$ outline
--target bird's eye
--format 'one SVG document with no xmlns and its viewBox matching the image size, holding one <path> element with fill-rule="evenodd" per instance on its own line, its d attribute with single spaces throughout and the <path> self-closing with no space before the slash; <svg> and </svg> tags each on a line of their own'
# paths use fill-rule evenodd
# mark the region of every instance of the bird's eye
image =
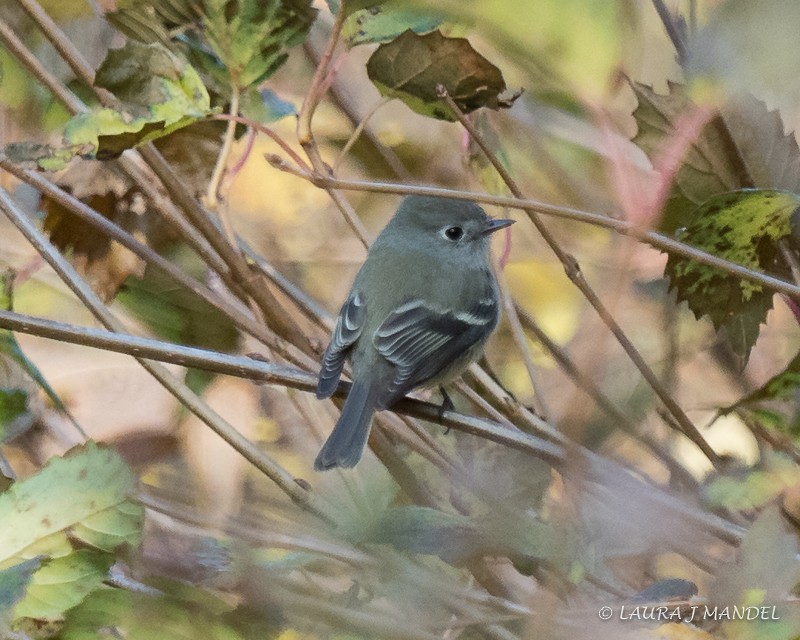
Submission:
<svg viewBox="0 0 800 640">
<path fill-rule="evenodd" d="M 463 235 L 463 229 L 458 226 L 454 226 L 445 229 L 444 234 L 446 238 L 452 241 L 457 241 L 461 239 Z"/>
</svg>

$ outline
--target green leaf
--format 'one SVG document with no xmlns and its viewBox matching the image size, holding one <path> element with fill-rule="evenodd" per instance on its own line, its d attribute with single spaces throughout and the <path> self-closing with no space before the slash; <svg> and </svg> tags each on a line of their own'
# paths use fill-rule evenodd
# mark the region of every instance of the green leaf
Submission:
<svg viewBox="0 0 800 640">
<path fill-rule="evenodd" d="M 50 620 L 60 618 L 65 611 L 77 605 L 91 592 L 98 588 L 107 577 L 109 568 L 113 563 L 113 557 L 98 551 L 83 548 L 65 556 L 52 559 L 44 563 L 40 569 L 34 573 L 26 595 L 19 601 L 14 609 L 14 614 L 16 618 L 25 617 L 40 620 Z"/>
<path fill-rule="evenodd" d="M 789 532 L 778 508 L 774 505 L 765 509 L 747 531 L 740 547 L 736 561 L 720 567 L 709 589 L 710 604 L 720 607 L 747 606 L 776 606 L 777 620 L 725 622 L 724 638 L 782 638 L 786 640 L 797 637 L 800 632 L 800 620 L 794 608 L 786 601 L 800 579 L 800 568 L 798 540 L 795 534 Z"/>
<path fill-rule="evenodd" d="M 430 32 L 440 26 L 444 19 L 443 15 L 432 12 L 424 12 L 405 7 L 398 7 L 393 3 L 388 3 L 354 11 L 348 17 L 343 24 L 342 36 L 346 43 L 351 47 L 363 44 L 389 41 L 399 36 L 408 29 L 419 34 Z"/>
<path fill-rule="evenodd" d="M 213 51 L 226 68 L 231 82 L 242 89 L 259 84 L 275 72 L 287 59 L 286 48 L 302 43 L 316 17 L 317 11 L 309 0 L 205 0 L 202 10 L 204 14 L 205 38 Z"/>
<path fill-rule="evenodd" d="M 681 240 L 700 249 L 755 270 L 774 271 L 783 261 L 776 242 L 790 234 L 790 218 L 800 204 L 800 196 L 790 193 L 772 190 L 742 190 L 713 197 L 698 209 L 692 221 L 679 236 Z M 760 324 L 764 322 L 772 303 L 773 292 L 759 285 L 739 278 L 714 267 L 710 267 L 676 255 L 670 255 L 665 271 L 680 300 L 685 300 L 696 317 L 707 316 L 717 330 L 724 329 L 735 353 L 745 363 L 758 336 Z"/>
<path fill-rule="evenodd" d="M 750 511 L 764 506 L 789 487 L 800 485 L 800 468 L 781 453 L 770 457 L 766 468 L 734 476 L 720 476 L 713 479 L 704 490 L 704 500 L 711 505 L 729 509 Z"/>
<path fill-rule="evenodd" d="M 456 561 L 476 553 L 480 542 L 480 537 L 475 527 L 466 516 L 439 511 L 428 507 L 412 506 L 404 506 L 390 509 L 376 522 L 368 533 L 367 540 L 377 543 L 390 544 L 399 549 L 422 554 L 438 555 L 446 560 Z"/>
<path fill-rule="evenodd" d="M 41 558 L 37 557 L 16 564 L 0 571 L 0 632 L 2 632 L 3 623 L 8 621 L 13 607 L 25 595 L 33 575 L 39 568 L 41 564 Z"/>
<path fill-rule="evenodd" d="M 0 387 L 0 444 L 13 437 L 22 431 L 26 430 L 31 424 L 27 424 L 23 429 L 19 423 L 19 419 L 28 415 L 28 394 L 24 389 Z M 27 423 L 32 422 L 32 418 L 30 421 L 27 420 L 23 421 Z"/>
<path fill-rule="evenodd" d="M 277 121 L 285 117 L 298 114 L 293 104 L 280 98 L 276 93 L 269 89 L 258 90 L 252 87 L 241 94 L 240 111 L 243 115 L 261 123 L 269 123 Z"/>
<path fill-rule="evenodd" d="M 13 333 L 9 330 L 0 328 L 0 358 L 7 357 L 17 363 L 28 376 L 38 385 L 51 401 L 54 407 L 75 423 L 71 415 L 56 392 L 47 381 L 39 369 L 29 360 L 20 347 Z M 14 276 L 13 272 L 9 271 L 0 276 L 0 308 L 9 311 L 13 311 L 13 284 Z M 16 405 L 13 397 L 6 395 L 0 402 L 9 410 L 13 412 L 19 405 L 20 397 L 16 397 Z M 7 423 L 0 414 L 0 442 L 4 440 L 3 427 Z M 17 429 L 9 429 L 9 436 L 11 431 L 17 432 Z"/>
<path fill-rule="evenodd" d="M 794 136 L 786 133 L 778 111 L 768 111 L 765 104 L 748 93 L 730 99 L 719 111 L 730 137 L 720 129 L 720 123 L 712 121 L 691 144 L 675 177 L 659 228 L 668 234 L 688 224 L 697 206 L 722 193 L 751 186 L 795 192 L 800 191 L 800 150 Z M 639 104 L 633 114 L 639 130 L 633 140 L 652 160 L 657 157 L 670 137 L 674 135 L 676 125 L 683 116 L 695 107 L 681 84 L 669 83 L 669 92 L 662 96 L 643 84 L 631 83 Z M 740 171 L 734 153 L 740 159 L 746 175 Z M 730 139 L 736 146 L 735 152 L 731 148 Z"/>
<path fill-rule="evenodd" d="M 793 401 L 800 390 L 800 352 L 799 352 L 782 371 L 771 378 L 763 385 L 733 404 L 723 409 L 722 413 L 728 413 L 738 407 L 750 405 L 767 400 Z"/>
<path fill-rule="evenodd" d="M 506 90 L 506 84 L 499 69 L 474 50 L 468 40 L 461 38 L 447 38 L 437 31 L 421 36 L 409 30 L 390 42 L 380 45 L 367 62 L 368 76 L 383 95 L 398 98 L 413 110 L 426 116 L 453 121 L 454 117 L 436 92 L 439 85 L 444 86 L 459 108 L 466 113 L 482 107 L 499 108 L 510 108 L 515 98 L 503 98 L 499 95 Z"/>
<path fill-rule="evenodd" d="M 159 44 L 146 45 L 130 40 L 123 48 L 110 51 L 96 74 L 96 84 L 115 93 L 125 104 L 121 110 L 106 108 L 78 115 L 68 122 L 64 130 L 64 145 L 59 148 L 43 146 L 12 147 L 11 151 L 19 161 L 35 161 L 42 169 L 54 171 L 63 168 L 70 159 L 77 155 L 100 159 L 110 159 L 118 156 L 125 150 L 165 136 L 179 129 L 204 118 L 212 112 L 209 95 L 195 70 L 186 62 Z"/>
<path fill-rule="evenodd" d="M 15 526 L 0 526 L 0 562 L 16 557 L 33 548 L 42 553 L 42 548 L 33 546 L 38 542 L 76 527 L 78 535 L 87 530 L 99 527 L 98 520 L 109 528 L 108 535 L 116 535 L 120 541 L 132 541 L 136 538 L 129 534 L 117 535 L 130 528 L 132 509 L 122 506 L 134 484 L 134 477 L 120 456 L 112 450 L 90 442 L 69 451 L 64 457 L 51 459 L 45 467 L 35 475 L 16 483 L 0 495 L 0 522 L 13 522 Z M 98 515 L 107 510 L 118 513 L 117 517 L 109 516 L 109 520 L 104 520 Z M 85 534 L 84 540 L 91 543 L 100 538 L 99 534 L 94 540 L 89 534 Z"/>
</svg>

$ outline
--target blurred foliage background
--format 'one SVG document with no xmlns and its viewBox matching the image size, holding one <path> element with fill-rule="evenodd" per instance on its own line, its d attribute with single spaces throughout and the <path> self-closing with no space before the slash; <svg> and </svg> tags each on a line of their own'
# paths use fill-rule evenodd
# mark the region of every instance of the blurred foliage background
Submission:
<svg viewBox="0 0 800 640">
<path fill-rule="evenodd" d="M 800 634 L 798 538 L 800 515 L 800 294 L 800 163 L 796 36 L 800 6 L 790 0 L 617 0 L 351 1 L 257 0 L 0 0 L 0 264 L 5 268 L 0 337 L 0 636 L 11 638 L 583 638 L 795 638 Z M 443 426 L 415 418 L 437 415 L 418 403 L 379 416 L 366 457 L 354 471 L 312 472 L 312 460 L 337 417 L 337 404 L 308 394 L 336 312 L 373 238 L 396 209 L 403 185 L 474 193 L 490 214 L 519 220 L 494 248 L 506 312 L 482 362 L 455 387 L 456 413 Z M 154 376 L 135 359 L 136 344 L 91 349 L 89 337 L 46 336 L 48 324 L 25 327 L 23 315 L 79 327 L 104 327 L 156 341 L 238 356 L 241 367 L 284 365 L 265 385 L 254 375 L 228 376 L 211 357 L 190 367 L 167 347 L 165 370 Z M 74 214 L 79 200 L 173 266 L 182 280 Z M 561 260 L 510 196 L 517 195 L 490 160 L 507 170 L 555 240 Z M 65 256 L 98 297 L 86 304 L 52 267 L 54 253 Z M 622 610 L 663 605 L 671 617 L 623 619 Z M 737 619 L 724 609 L 770 607 L 776 618 Z M 30 244 L 31 233 L 50 238 L 52 252 Z M 441 83 L 455 102 L 456 112 L 436 91 Z M 106 306 L 122 324 L 98 319 Z M 420 392 L 418 399 L 440 403 L 438 393 Z M 598 618 L 600 606 L 612 606 L 611 620 Z"/>
</svg>

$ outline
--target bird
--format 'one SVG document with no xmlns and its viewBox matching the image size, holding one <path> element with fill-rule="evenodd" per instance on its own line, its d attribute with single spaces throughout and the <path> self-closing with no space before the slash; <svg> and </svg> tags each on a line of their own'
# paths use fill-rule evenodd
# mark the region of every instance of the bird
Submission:
<svg viewBox="0 0 800 640">
<path fill-rule="evenodd" d="M 411 194 L 403 199 L 398 209 L 372 245 L 340 311 L 328 345 L 324 353 L 315 396 L 321 400 L 335 394 L 347 358 L 352 362 L 352 383 L 336 425 L 316 457 L 313 469 L 352 468 L 361 460 L 369 435 L 374 412 L 387 408 L 415 388 L 442 385 L 458 376 L 468 365 L 479 358 L 499 319 L 498 287 L 489 263 L 490 235 L 515 221 L 491 218 L 473 201 Z"/>
</svg>

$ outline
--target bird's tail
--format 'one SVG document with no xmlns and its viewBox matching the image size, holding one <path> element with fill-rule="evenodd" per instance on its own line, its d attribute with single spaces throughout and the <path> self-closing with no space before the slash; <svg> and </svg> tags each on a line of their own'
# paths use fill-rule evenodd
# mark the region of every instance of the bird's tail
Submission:
<svg viewBox="0 0 800 640">
<path fill-rule="evenodd" d="M 353 468 L 361 458 L 367 442 L 370 430 L 371 420 L 376 408 L 376 401 L 375 394 L 370 384 L 355 380 L 342 409 L 341 415 L 332 432 L 320 451 L 314 463 L 314 469 L 319 471 L 326 470 L 336 467 Z"/>
</svg>

